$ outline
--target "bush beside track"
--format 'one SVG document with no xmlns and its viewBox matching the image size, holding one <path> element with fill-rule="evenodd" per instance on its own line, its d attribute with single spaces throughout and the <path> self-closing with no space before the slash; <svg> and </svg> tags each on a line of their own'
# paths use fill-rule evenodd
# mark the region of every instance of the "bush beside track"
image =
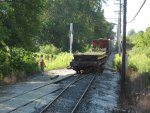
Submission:
<svg viewBox="0 0 150 113">
<path fill-rule="evenodd" d="M 62 68 L 66 68 L 69 64 L 73 57 L 74 56 L 70 56 L 70 54 L 66 52 L 62 52 L 58 54 L 51 54 L 39 53 L 35 53 L 27 51 L 22 48 L 13 48 L 10 50 L 9 48 L 8 50 L 4 52 L 5 51 L 0 50 L 0 62 L 1 60 L 0 69 L 0 79 L 1 83 L 7 82 L 6 83 L 14 82 L 18 80 L 21 80 L 25 78 L 29 75 L 33 75 L 31 74 L 40 72 L 39 63 L 41 54 L 45 55 L 44 56 L 44 58 L 46 65 L 46 71 L 48 70 Z M 14 80 L 11 80 L 12 79 Z"/>
</svg>

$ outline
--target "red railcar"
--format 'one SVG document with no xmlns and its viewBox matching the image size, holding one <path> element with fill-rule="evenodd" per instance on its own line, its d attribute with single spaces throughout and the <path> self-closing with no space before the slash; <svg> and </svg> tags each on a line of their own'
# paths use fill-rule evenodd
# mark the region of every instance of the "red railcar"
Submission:
<svg viewBox="0 0 150 113">
<path fill-rule="evenodd" d="M 94 49 L 97 48 L 101 48 L 101 49 L 105 48 L 106 49 L 106 53 L 108 56 L 111 52 L 112 46 L 112 40 L 111 40 L 107 38 L 102 38 L 100 39 L 96 39 L 92 40 L 92 45 Z"/>
<path fill-rule="evenodd" d="M 93 49 L 94 48 L 98 47 L 101 48 L 106 48 L 107 47 L 109 42 L 108 43 L 108 39 L 94 39 L 96 40 L 92 40 Z"/>
</svg>

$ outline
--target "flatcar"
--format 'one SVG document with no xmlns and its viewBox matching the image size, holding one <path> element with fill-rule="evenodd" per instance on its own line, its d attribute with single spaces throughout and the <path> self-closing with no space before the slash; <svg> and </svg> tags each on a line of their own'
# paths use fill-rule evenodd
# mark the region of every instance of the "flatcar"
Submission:
<svg viewBox="0 0 150 113">
<path fill-rule="evenodd" d="M 98 72 L 102 70 L 102 66 L 105 62 L 107 58 L 111 52 L 111 49 L 112 45 L 111 40 L 107 38 L 102 38 L 104 39 L 96 39 L 92 40 L 92 52 L 79 54 L 73 54 L 74 58 L 70 64 L 70 67 L 78 73 L 86 73 L 98 71 Z"/>
</svg>

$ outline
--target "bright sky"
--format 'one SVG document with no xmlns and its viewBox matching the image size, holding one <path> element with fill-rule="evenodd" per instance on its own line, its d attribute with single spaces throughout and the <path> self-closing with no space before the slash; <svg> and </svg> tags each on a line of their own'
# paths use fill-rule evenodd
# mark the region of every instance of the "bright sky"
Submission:
<svg viewBox="0 0 150 113">
<path fill-rule="evenodd" d="M 147 27 L 150 27 L 150 16 L 149 12 L 150 8 L 150 0 L 147 0 L 145 4 L 138 15 L 132 23 L 127 23 L 127 32 L 132 29 L 133 29 L 137 32 L 142 30 L 145 31 Z M 117 23 L 117 20 L 111 18 L 118 18 L 118 14 L 115 12 L 113 11 L 118 11 L 119 9 L 119 5 L 115 4 L 116 3 L 120 3 L 116 1 L 118 0 L 109 0 L 109 1 L 104 7 L 104 13 L 105 17 L 109 22 L 113 22 Z M 127 22 L 131 21 L 141 6 L 144 0 L 127 0 Z M 123 3 L 123 0 L 122 1 Z"/>
</svg>

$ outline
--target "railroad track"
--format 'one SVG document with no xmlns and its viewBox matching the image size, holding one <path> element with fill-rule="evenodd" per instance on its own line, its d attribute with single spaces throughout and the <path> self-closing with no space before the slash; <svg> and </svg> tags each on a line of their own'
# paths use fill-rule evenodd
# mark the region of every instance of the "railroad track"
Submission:
<svg viewBox="0 0 150 113">
<path fill-rule="evenodd" d="M 76 74 L 74 74 L 71 76 L 69 76 L 61 80 L 53 82 L 47 83 L 45 84 L 30 90 L 24 92 L 13 96 L 0 102 L 0 107 L 1 107 L 7 103 L 10 103 L 8 102 L 12 103 L 12 102 L 17 104 L 17 98 L 21 98 L 24 99 L 21 97 L 25 97 L 25 95 L 28 95 L 33 94 L 34 91 L 35 93 L 39 91 L 38 90 L 42 89 L 42 88 L 44 89 L 52 84 L 60 83 L 62 85 L 68 84 L 66 83 L 72 80 L 73 80 L 79 76 L 74 76 Z M 8 109 L 7 111 L 4 111 L 8 113 L 14 112 L 18 109 L 19 109 L 27 105 L 31 104 L 31 103 L 40 99 L 52 93 L 53 93 L 53 91 L 46 91 L 46 93 L 42 95 L 42 92 L 39 96 L 38 95 L 36 99 L 36 96 L 34 99 L 31 97 L 28 102 L 25 102 L 21 104 L 18 104 L 16 107 L 15 105 L 12 109 Z M 63 87 L 61 87 L 58 89 L 62 90 Z M 58 90 L 54 90 L 54 93 L 56 91 Z M 38 107 L 37 109 L 39 109 Z M 1 109 L 0 111 L 1 113 Z"/>
<path fill-rule="evenodd" d="M 82 100 L 92 83 L 96 76 L 96 73 L 95 75 L 91 74 L 87 74 L 89 75 L 80 76 L 73 81 L 69 84 L 66 87 L 55 99 L 47 104 L 39 113 L 54 113 L 58 112 L 65 113 L 75 113 L 77 108 L 79 104 Z"/>
<path fill-rule="evenodd" d="M 6 102 L 14 98 L 24 95 L 28 93 L 39 89 L 49 85 L 52 84 L 58 83 L 65 80 L 66 79 L 68 79 L 74 76 L 76 74 L 71 75 L 73 76 L 69 76 L 63 79 L 56 81 L 48 83 L 45 84 L 38 87 L 32 89 L 24 92 L 11 97 L 11 98 L 6 99 L 2 101 L 0 101 L 0 104 L 4 102 Z"/>
</svg>

